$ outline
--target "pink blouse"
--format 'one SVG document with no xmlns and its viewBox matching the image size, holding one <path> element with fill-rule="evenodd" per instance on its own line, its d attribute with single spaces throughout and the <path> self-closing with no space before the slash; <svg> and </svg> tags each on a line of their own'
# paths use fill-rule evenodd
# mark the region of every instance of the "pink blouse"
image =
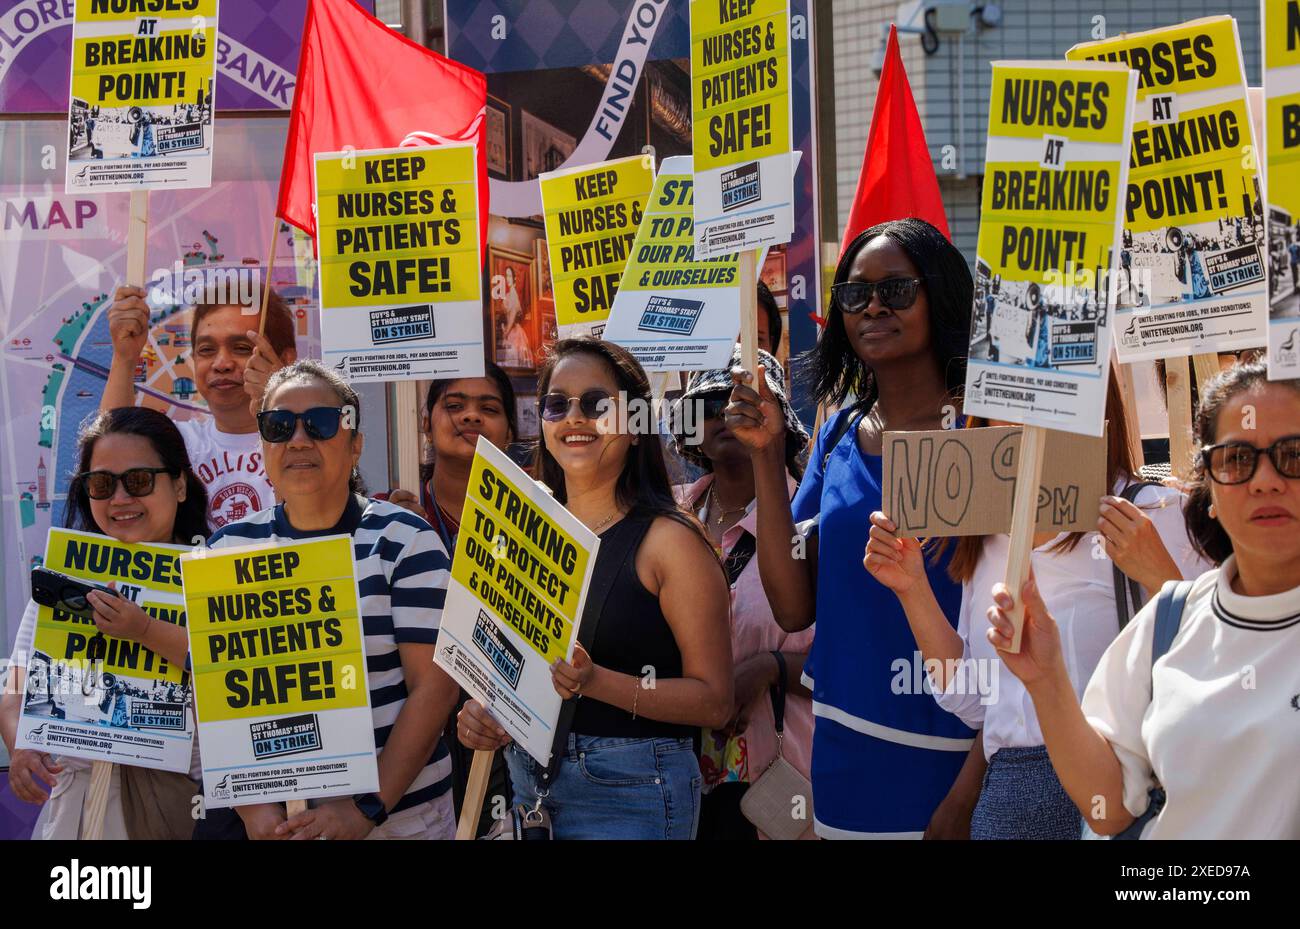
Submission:
<svg viewBox="0 0 1300 929">
<path fill-rule="evenodd" d="M 730 617 L 733 660 L 737 665 L 756 654 L 775 650 L 807 654 L 813 642 L 815 625 L 796 633 L 786 633 L 775 621 L 759 576 L 758 557 L 754 554 L 730 590 L 731 613 Z M 774 714 L 767 689 L 751 705 L 746 729 L 726 743 L 711 730 L 704 730 L 704 756 L 702 764 L 706 792 L 710 786 L 727 781 L 755 782 L 776 757 L 777 745 Z M 806 777 L 810 774 L 813 721 L 811 698 L 787 693 L 785 705 L 783 757 Z M 743 518 L 727 530 L 721 542 L 724 554 L 729 553 L 745 531 L 756 536 L 756 500 L 751 502 Z M 674 490 L 680 504 L 696 512 L 714 478 L 709 473 L 691 485 L 680 485 Z M 797 485 L 787 474 L 788 490 L 792 498 Z"/>
</svg>

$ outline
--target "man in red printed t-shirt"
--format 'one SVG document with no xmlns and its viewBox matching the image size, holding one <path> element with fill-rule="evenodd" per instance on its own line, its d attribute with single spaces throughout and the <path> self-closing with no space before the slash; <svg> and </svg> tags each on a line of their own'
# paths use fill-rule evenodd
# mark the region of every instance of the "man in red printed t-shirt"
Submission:
<svg viewBox="0 0 1300 929">
<path fill-rule="evenodd" d="M 178 422 L 193 468 L 208 492 L 208 524 L 211 531 L 276 503 L 264 468 L 255 412 L 269 374 L 297 358 L 293 320 L 282 298 L 272 290 L 267 299 L 265 335 L 258 335 L 257 307 L 201 303 L 193 308 L 190 335 L 190 352 L 197 390 L 210 411 Z M 149 308 L 143 288 L 119 286 L 108 312 L 114 354 L 100 409 L 106 410 L 135 404 L 134 372 L 149 339 Z"/>
</svg>

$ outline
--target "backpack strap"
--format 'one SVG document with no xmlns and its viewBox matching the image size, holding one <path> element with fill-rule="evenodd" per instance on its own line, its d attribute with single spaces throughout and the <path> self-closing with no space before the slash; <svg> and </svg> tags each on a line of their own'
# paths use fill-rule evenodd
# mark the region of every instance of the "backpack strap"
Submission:
<svg viewBox="0 0 1300 929">
<path fill-rule="evenodd" d="M 1143 605 L 1141 587 L 1138 583 L 1125 575 L 1112 560 L 1113 579 L 1118 625 L 1120 631 L 1125 628 L 1133 616 Z M 1136 503 L 1136 497 L 1147 487 L 1162 486 L 1154 482 L 1144 481 L 1137 481 L 1127 485 L 1121 492 L 1122 499 Z"/>
<path fill-rule="evenodd" d="M 1156 597 L 1156 612 L 1152 638 L 1151 675 L 1153 675 L 1155 662 L 1167 654 L 1179 630 L 1186 603 L 1194 582 L 1184 580 L 1166 584 Z M 1114 836 L 1113 840 L 1138 840 L 1147 824 L 1159 814 L 1165 805 L 1167 797 L 1163 787 L 1157 782 L 1149 791 L 1148 808 L 1120 833 Z"/>
<path fill-rule="evenodd" d="M 1155 661 L 1167 654 L 1180 628 L 1182 617 L 1188 597 L 1193 586 L 1194 581 L 1184 580 L 1165 585 L 1160 594 L 1156 614 L 1153 635 L 1151 667 L 1153 673 Z"/>
</svg>

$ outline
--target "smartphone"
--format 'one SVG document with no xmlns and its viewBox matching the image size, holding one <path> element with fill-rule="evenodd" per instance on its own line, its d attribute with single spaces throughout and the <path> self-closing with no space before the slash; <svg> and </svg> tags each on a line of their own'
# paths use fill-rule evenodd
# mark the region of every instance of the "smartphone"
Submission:
<svg viewBox="0 0 1300 929">
<path fill-rule="evenodd" d="M 83 581 L 43 567 L 35 567 L 31 574 L 32 599 L 39 605 L 59 609 L 93 622 L 93 608 L 86 596 L 92 591 L 98 590 L 111 596 L 118 596 L 115 592 L 104 586 Z"/>
</svg>

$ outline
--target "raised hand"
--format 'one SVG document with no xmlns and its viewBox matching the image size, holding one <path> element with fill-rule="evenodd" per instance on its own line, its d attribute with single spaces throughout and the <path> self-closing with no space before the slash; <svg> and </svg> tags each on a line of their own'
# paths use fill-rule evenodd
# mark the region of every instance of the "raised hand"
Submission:
<svg viewBox="0 0 1300 929">
<path fill-rule="evenodd" d="M 928 583 L 920 541 L 914 538 L 900 538 L 896 535 L 897 527 L 884 513 L 878 511 L 871 514 L 871 527 L 863 563 L 868 572 L 880 583 L 900 596 L 913 590 L 918 583 Z"/>
<path fill-rule="evenodd" d="M 735 384 L 728 405 L 725 409 L 725 426 L 753 455 L 773 447 L 781 448 L 786 427 L 785 421 L 779 402 L 769 388 L 765 378 L 764 366 L 759 365 L 757 369 L 758 391 L 748 385 L 755 379 L 750 373 L 739 368 L 732 369 L 732 377 Z"/>
<path fill-rule="evenodd" d="M 132 365 L 138 361 L 147 342 L 150 312 L 146 299 L 146 291 L 139 287 L 124 285 L 115 289 L 114 300 L 108 310 L 109 329 L 114 355 Z"/>
</svg>

